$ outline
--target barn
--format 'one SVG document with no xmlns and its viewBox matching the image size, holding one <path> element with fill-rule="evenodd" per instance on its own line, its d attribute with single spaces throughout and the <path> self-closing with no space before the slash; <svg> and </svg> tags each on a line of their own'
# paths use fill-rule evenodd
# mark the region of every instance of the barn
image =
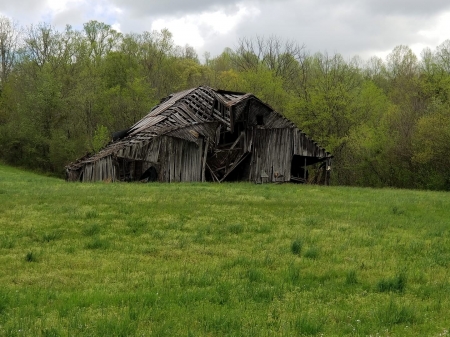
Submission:
<svg viewBox="0 0 450 337">
<path fill-rule="evenodd" d="M 252 94 L 218 90 L 208 87 L 202 86 L 172 94 L 165 98 L 143 118 L 130 128 L 114 134 L 112 141 L 97 153 L 92 155 L 87 155 L 66 166 L 66 176 L 68 181 L 92 182 L 97 181 L 157 181 L 161 182 L 246 181 L 258 183 L 275 182 L 306 182 L 308 178 L 308 167 L 312 166 L 321 168 L 314 174 L 317 182 L 328 184 L 330 172 L 332 155 L 307 136 L 291 122 Z"/>
</svg>

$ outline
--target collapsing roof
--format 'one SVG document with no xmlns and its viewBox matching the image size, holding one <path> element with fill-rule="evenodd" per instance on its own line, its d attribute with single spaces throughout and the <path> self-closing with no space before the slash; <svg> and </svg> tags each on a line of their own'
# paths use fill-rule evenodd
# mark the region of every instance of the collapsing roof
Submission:
<svg viewBox="0 0 450 337">
<path fill-rule="evenodd" d="M 258 183 L 267 182 L 287 182 L 292 181 L 303 182 L 307 181 L 307 166 L 321 162 L 324 169 L 321 175 L 322 182 L 328 183 L 332 155 L 309 138 L 291 122 L 253 95 L 213 89 L 208 87 L 199 87 L 172 94 L 164 99 L 143 118 L 130 128 L 114 134 L 112 141 L 96 154 L 83 157 L 66 167 L 67 180 L 72 181 L 153 181 L 168 182 L 191 181 L 250 181 Z"/>
</svg>

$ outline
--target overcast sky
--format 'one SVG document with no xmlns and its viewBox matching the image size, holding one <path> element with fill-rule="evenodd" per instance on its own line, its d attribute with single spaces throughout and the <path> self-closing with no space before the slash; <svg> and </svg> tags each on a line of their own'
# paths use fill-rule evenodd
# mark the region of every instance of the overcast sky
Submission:
<svg viewBox="0 0 450 337">
<path fill-rule="evenodd" d="M 240 38 L 266 37 L 275 36 L 283 40 L 295 41 L 312 53 L 318 52 L 341 53 L 346 59 L 358 55 L 365 59 L 376 55 L 384 58 L 394 47 L 402 44 L 410 46 L 418 57 L 425 46 L 433 49 L 450 37 L 450 0 L 444 0 L 240 0 L 39 0 L 0 0 L 0 14 L 14 19 L 23 27 L 33 23 L 46 22 L 61 30 L 68 24 L 80 29 L 84 23 L 90 20 L 97 20 L 111 25 L 122 33 L 150 31 L 156 29 L 168 28 L 173 34 L 175 43 L 182 45 L 188 44 L 194 47 L 201 57 L 206 50 L 213 56 L 220 54 L 226 46 L 235 49 Z"/>
</svg>

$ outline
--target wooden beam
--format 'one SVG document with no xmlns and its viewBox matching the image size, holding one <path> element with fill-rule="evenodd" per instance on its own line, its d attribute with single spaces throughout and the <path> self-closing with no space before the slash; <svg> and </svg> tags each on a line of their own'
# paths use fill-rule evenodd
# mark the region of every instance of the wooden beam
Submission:
<svg viewBox="0 0 450 337">
<path fill-rule="evenodd" d="M 209 136 L 206 140 L 206 143 L 203 157 L 202 170 L 202 182 L 205 182 L 205 169 L 207 157 L 207 153 L 209 145 Z"/>
</svg>

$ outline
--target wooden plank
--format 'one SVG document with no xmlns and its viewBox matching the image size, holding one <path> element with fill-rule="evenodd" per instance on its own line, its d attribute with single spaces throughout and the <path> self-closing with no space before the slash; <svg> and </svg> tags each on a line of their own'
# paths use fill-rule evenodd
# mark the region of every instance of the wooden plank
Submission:
<svg viewBox="0 0 450 337">
<path fill-rule="evenodd" d="M 202 170 L 202 182 L 205 182 L 205 169 L 207 157 L 207 153 L 209 145 L 209 136 L 206 140 L 206 143 L 203 157 Z"/>
</svg>

